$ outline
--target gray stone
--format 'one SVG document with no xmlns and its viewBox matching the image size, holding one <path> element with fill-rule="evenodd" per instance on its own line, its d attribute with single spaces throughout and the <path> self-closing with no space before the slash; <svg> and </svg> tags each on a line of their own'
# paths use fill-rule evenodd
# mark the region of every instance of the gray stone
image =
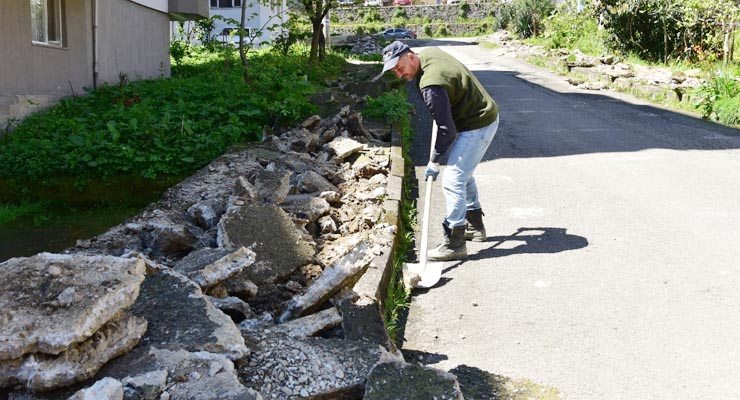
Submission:
<svg viewBox="0 0 740 400">
<path fill-rule="evenodd" d="M 276 329 L 285 332 L 288 336 L 295 337 L 305 337 L 314 336 L 322 332 L 339 325 L 343 321 L 342 317 L 334 307 L 329 308 L 288 322 L 277 326 Z M 381 319 L 381 328 L 385 327 Z"/>
<path fill-rule="evenodd" d="M 259 173 L 255 179 L 255 186 L 259 194 L 259 197 L 262 202 L 273 204 L 278 204 L 282 203 L 289 192 L 290 188 L 290 176 L 293 174 L 288 170 L 274 171 L 264 170 Z"/>
<path fill-rule="evenodd" d="M 85 389 L 81 389 L 67 400 L 123 400 L 123 389 L 121 381 L 111 378 L 103 378 L 90 387 Z"/>
<path fill-rule="evenodd" d="M 295 297 L 289 301 L 284 312 L 281 315 L 278 321 L 284 323 L 293 318 L 308 314 L 321 307 L 326 300 L 330 298 L 342 288 L 350 285 L 357 281 L 366 268 L 372 260 L 372 255 L 368 251 L 368 246 L 362 241 L 358 246 L 353 249 L 338 263 L 333 267 L 325 269 L 320 277 L 313 281 L 304 294 Z"/>
<path fill-rule="evenodd" d="M 277 146 L 280 150 L 287 153 L 291 151 L 296 152 L 314 152 L 318 146 L 319 140 L 319 136 L 304 128 L 297 128 L 286 132 L 280 137 L 284 140 Z"/>
<path fill-rule="evenodd" d="M 601 71 L 595 68 L 585 67 L 575 67 L 571 68 L 570 72 L 574 74 L 587 80 L 596 81 L 600 80 L 601 76 Z"/>
<path fill-rule="evenodd" d="M 131 308 L 131 312 L 148 320 L 149 325 L 146 335 L 142 338 L 141 346 L 153 346 L 166 349 L 184 349 L 190 351 L 207 351 L 215 353 L 222 353 L 232 359 L 239 359 L 249 353 L 239 332 L 229 317 L 216 308 L 202 293 L 199 287 L 184 276 L 174 271 L 164 271 L 148 276 L 141 286 L 141 291 L 136 302 Z"/>
<path fill-rule="evenodd" d="M 154 400 L 159 399 L 161 393 L 165 391 L 167 384 L 168 373 L 166 369 L 148 372 L 139 375 L 126 377 L 121 380 L 123 387 L 124 395 L 126 400 Z"/>
<path fill-rule="evenodd" d="M 244 177 L 240 175 L 236 180 L 235 186 L 233 192 L 234 195 L 244 198 L 248 203 L 254 203 L 258 201 L 260 197 L 257 189 Z"/>
<path fill-rule="evenodd" d="M 247 278 L 237 274 L 236 276 L 229 279 L 225 282 L 223 284 L 228 294 L 231 295 L 236 296 L 242 299 L 249 300 L 257 295 L 259 290 L 258 286 Z"/>
<path fill-rule="evenodd" d="M 198 237 L 201 233 L 200 229 L 186 221 L 183 215 L 175 212 L 156 209 L 150 212 L 144 213 L 140 221 L 142 224 L 137 232 L 142 242 L 142 248 L 135 248 L 131 250 L 142 250 L 157 257 L 172 258 L 179 258 L 187 254 L 195 248 L 197 243 Z"/>
<path fill-rule="evenodd" d="M 225 206 L 221 200 L 211 199 L 202 202 L 196 203 L 187 209 L 188 214 L 195 222 L 198 227 L 204 230 L 210 229 L 216 226 L 221 216 L 225 211 Z"/>
<path fill-rule="evenodd" d="M 602 90 L 607 88 L 608 87 L 608 83 L 601 81 L 597 82 L 586 82 L 578 86 L 579 88 L 587 90 Z"/>
<path fill-rule="evenodd" d="M 364 400 L 384 400 L 388 399 L 405 400 L 426 400 L 430 399 L 447 400 L 463 400 L 462 392 L 455 376 L 447 372 L 427 367 L 412 364 L 401 361 L 390 361 L 380 363 L 374 366 L 367 378 Z"/>
<path fill-rule="evenodd" d="M 249 250 L 244 247 L 241 247 L 224 255 L 223 249 L 209 249 L 211 248 L 199 249 L 197 257 L 185 257 L 173 267 L 177 271 L 185 274 L 204 289 L 209 288 L 218 284 L 239 272 L 250 266 L 254 263 L 256 256 L 253 251 Z M 198 262 L 208 260 L 208 256 L 204 253 L 211 251 L 216 259 L 207 263 L 202 263 Z"/>
<path fill-rule="evenodd" d="M 219 242 L 222 247 L 228 248 L 247 247 L 256 253 L 256 262 L 253 266 L 242 273 L 237 275 L 237 279 L 246 279 L 258 284 L 275 281 L 275 279 L 287 277 L 297 268 L 311 261 L 314 254 L 313 248 L 306 242 L 301 240 L 292 221 L 286 212 L 278 207 L 270 205 L 246 206 L 225 215 L 219 224 Z"/>
<path fill-rule="evenodd" d="M 297 187 L 299 191 L 306 193 L 318 193 L 330 191 L 339 192 L 339 189 L 320 174 L 314 171 L 310 170 L 299 175 L 297 179 Z"/>
<path fill-rule="evenodd" d="M 301 194 L 299 195 L 291 195 L 287 197 L 281 206 L 283 209 L 295 215 L 300 218 L 306 219 L 310 222 L 314 222 L 328 213 L 331 207 L 329 203 L 324 198 L 316 197 L 306 194 Z"/>
<path fill-rule="evenodd" d="M 365 145 L 359 142 L 349 138 L 341 136 L 338 136 L 328 143 L 329 148 L 334 152 L 336 160 L 341 161 L 354 154 L 362 150 Z"/>
<path fill-rule="evenodd" d="M 629 78 L 617 78 L 611 83 L 611 88 L 618 90 L 623 91 L 629 90 L 632 86 L 633 84 L 633 80 Z"/>
<path fill-rule="evenodd" d="M 363 124 L 362 113 L 353 112 L 348 115 L 346 119 L 347 129 L 352 136 L 357 136 L 366 138 L 370 138 L 370 134 Z"/>
<path fill-rule="evenodd" d="M 232 320 L 236 320 L 240 321 L 245 319 L 254 317 L 255 315 L 248 303 L 236 297 L 229 297 L 221 298 L 209 297 L 209 299 L 214 305 L 217 308 L 232 318 Z"/>
<path fill-rule="evenodd" d="M 23 385 L 34 391 L 46 391 L 70 385 L 92 377 L 106 362 L 129 351 L 137 344 L 147 328 L 147 321 L 123 312 L 119 317 L 113 319 L 92 335 L 89 340 L 71 346 L 63 352 L 56 355 L 40 353 L 29 354 L 23 357 L 13 360 L 0 361 L 0 387 Z"/>
<path fill-rule="evenodd" d="M 16 359 L 27 353 L 59 354 L 74 343 L 82 341 L 89 337 L 121 310 L 133 304 L 139 292 L 139 287 L 144 279 L 145 267 L 143 260 L 105 256 L 63 255 L 42 253 L 28 258 L 14 258 L 0 264 L 0 279 L 4 285 L 4 290 L 0 291 L 0 360 Z M 61 303 L 59 297 L 63 292 L 62 301 L 65 305 Z"/>
<path fill-rule="evenodd" d="M 319 115 L 314 115 L 309 117 L 301 123 L 301 127 L 305 128 L 306 129 L 311 130 L 315 128 L 321 123 L 322 119 Z"/>
<path fill-rule="evenodd" d="M 396 347 L 390 339 L 385 328 L 385 323 L 378 303 L 374 301 L 363 301 L 359 304 L 354 302 L 350 299 L 344 299 L 339 302 L 341 312 L 342 320 L 341 324 L 345 339 L 365 341 L 382 346 L 387 350 L 391 352 L 397 352 Z"/>
<path fill-rule="evenodd" d="M 320 228 L 322 233 L 332 233 L 337 231 L 337 227 L 336 223 L 332 217 L 330 216 L 324 216 L 319 219 L 318 222 Z"/>
<path fill-rule="evenodd" d="M 244 334 L 246 340 L 254 344 L 254 352 L 249 362 L 239 366 L 239 376 L 244 384 L 258 391 L 266 398 L 293 398 L 300 395 L 300 390 L 305 390 L 310 399 L 361 399 L 363 394 L 365 378 L 371 369 L 383 356 L 382 348 L 371 343 L 334 339 L 326 339 L 313 337 L 299 338 L 289 337 L 285 333 L 268 330 L 260 330 Z M 301 386 L 297 394 L 293 394 L 297 384 Z M 292 395 L 287 395 L 285 390 L 290 390 Z M 298 384 L 299 379 L 305 384 Z"/>
<path fill-rule="evenodd" d="M 216 354 L 204 351 L 191 352 L 181 349 L 162 349 L 154 346 L 139 349 L 124 356 L 122 361 L 114 360 L 113 365 L 106 366 L 103 372 L 108 376 L 116 377 L 122 381 L 128 381 L 152 372 L 167 371 L 166 382 L 166 391 L 161 393 L 159 399 L 168 398 L 172 400 L 212 399 L 231 400 L 257 400 L 261 398 L 258 394 L 242 385 L 238 378 L 232 361 L 222 354 Z M 158 387 L 158 379 L 150 382 Z"/>
</svg>

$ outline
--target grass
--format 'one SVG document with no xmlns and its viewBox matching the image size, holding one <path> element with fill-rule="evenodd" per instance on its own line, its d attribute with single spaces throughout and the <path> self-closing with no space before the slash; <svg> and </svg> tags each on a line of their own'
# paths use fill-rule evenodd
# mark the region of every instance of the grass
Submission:
<svg viewBox="0 0 740 400">
<path fill-rule="evenodd" d="M 409 182 L 404 182 L 403 189 L 403 198 L 400 205 L 401 221 L 399 228 L 397 246 L 394 255 L 391 277 L 388 284 L 386 300 L 383 305 L 386 329 L 391 339 L 398 344 L 398 335 L 402 328 L 400 318 L 402 312 L 408 308 L 410 300 L 410 290 L 404 287 L 402 281 L 402 267 L 408 260 L 408 255 L 414 241 L 414 229 L 416 225 L 416 211 L 410 190 Z M 413 167 L 409 153 L 413 136 L 410 118 L 407 111 L 396 120 L 401 131 L 403 156 L 406 169 L 405 176 L 410 178 L 414 172 L 410 171 Z M 406 94 L 400 91 L 389 92 L 395 97 L 393 103 L 406 102 Z M 386 120 L 393 118 L 398 114 L 391 116 L 385 115 Z"/>
<path fill-rule="evenodd" d="M 0 225 L 7 223 L 24 216 L 41 214 L 46 208 L 46 204 L 43 202 L 32 202 L 24 201 L 19 204 L 0 203 Z"/>
</svg>

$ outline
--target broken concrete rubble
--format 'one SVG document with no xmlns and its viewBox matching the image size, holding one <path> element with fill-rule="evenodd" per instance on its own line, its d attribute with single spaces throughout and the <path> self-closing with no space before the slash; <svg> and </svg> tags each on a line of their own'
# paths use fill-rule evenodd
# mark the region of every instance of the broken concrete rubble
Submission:
<svg viewBox="0 0 740 400">
<path fill-rule="evenodd" d="M 120 381 L 112 378 L 103 378 L 92 386 L 88 388 L 80 390 L 67 400 L 122 400 L 124 395 L 123 387 Z"/>
<path fill-rule="evenodd" d="M 92 377 L 105 363 L 114 358 L 131 350 L 140 340 L 147 328 L 147 321 L 129 314 L 122 313 L 119 317 L 114 318 L 93 334 L 90 339 L 70 347 L 57 355 L 38 353 L 29 354 L 14 360 L 5 360 L 0 363 L 0 387 L 15 386 L 23 385 L 34 391 L 46 391 L 70 385 Z"/>
<path fill-rule="evenodd" d="M 249 361 L 238 369 L 239 376 L 245 384 L 259 392 L 266 398 L 293 399 L 310 397 L 319 399 L 361 399 L 364 392 L 365 378 L 371 369 L 381 358 L 383 351 L 380 346 L 363 342 L 345 340 L 316 338 L 312 337 L 304 338 L 291 337 L 281 332 L 274 332 L 269 329 L 261 329 L 245 334 L 246 340 L 251 343 L 254 352 Z"/>
<path fill-rule="evenodd" d="M 322 275 L 318 278 L 309 286 L 304 294 L 294 297 L 288 304 L 278 320 L 281 324 L 293 318 L 305 315 L 317 309 L 339 290 L 344 287 L 348 286 L 353 279 L 356 281 L 358 274 L 362 273 L 372 260 L 373 255 L 369 253 L 367 244 L 362 242 L 346 255 L 341 261 L 331 268 L 325 269 Z"/>
<path fill-rule="evenodd" d="M 136 302 L 131 308 L 131 312 L 146 319 L 150 323 L 146 335 L 141 339 L 140 347 L 153 346 L 163 349 L 184 349 L 190 351 L 206 351 L 223 354 L 232 359 L 238 359 L 250 353 L 238 330 L 230 319 L 205 298 L 199 287 L 185 276 L 170 269 L 148 276 L 141 286 L 141 291 Z"/>
<path fill-rule="evenodd" d="M 314 249 L 306 242 L 301 240 L 288 214 L 279 207 L 271 205 L 254 205 L 242 207 L 226 214 L 219 223 L 218 243 L 224 248 L 236 248 L 245 246 L 256 253 L 256 262 L 252 267 L 238 275 L 257 284 L 273 282 L 277 279 L 284 278 L 291 274 L 301 265 L 308 263 L 314 254 Z"/>
<path fill-rule="evenodd" d="M 254 252 L 243 247 L 240 247 L 233 251 L 225 250 L 217 250 L 205 248 L 193 252 L 184 258 L 173 267 L 177 271 L 185 274 L 204 289 L 214 286 L 250 266 L 254 263 L 256 257 Z"/>
<path fill-rule="evenodd" d="M 139 287 L 144 278 L 145 267 L 143 260 L 102 256 L 64 255 L 43 253 L 27 258 L 14 258 L 0 264 L 0 279 L 4 282 L 5 288 L 0 295 L 0 361 L 16 359 L 28 353 L 59 354 L 73 344 L 87 339 L 121 310 L 133 304 L 139 292 Z"/>
<path fill-rule="evenodd" d="M 19 391 L 17 397 L 30 400 L 63 398 L 108 376 L 122 383 L 125 399 L 199 399 L 220 398 L 259 399 L 261 395 L 287 398 L 304 395 L 327 396 L 346 394 L 361 398 L 366 374 L 379 357 L 380 346 L 369 342 L 337 339 L 343 335 L 341 324 L 344 317 L 331 302 L 356 296 L 336 296 L 347 292 L 377 254 L 389 252 L 388 236 L 381 233 L 387 228 L 376 221 L 383 205 L 378 189 L 388 182 L 389 153 L 374 149 L 378 135 L 364 128 L 361 117 L 344 110 L 332 118 L 310 117 L 301 127 L 273 137 L 270 143 L 249 146 L 219 158 L 201 171 L 167 191 L 160 202 L 153 204 L 137 216 L 95 238 L 78 242 L 72 253 L 124 255 L 130 262 L 140 253 L 148 274 L 141 284 L 137 300 L 128 309 L 135 321 L 148 321 L 148 330 L 131 350 L 105 364 L 95 376 L 61 394 L 41 394 Z M 310 349 L 303 354 L 312 364 L 319 363 L 319 373 L 329 376 L 298 376 L 282 381 L 271 379 L 272 371 L 264 369 L 271 356 L 254 354 L 255 333 L 237 329 L 234 322 L 254 320 L 254 311 L 260 312 L 258 337 L 267 329 L 272 333 L 258 340 L 262 345 L 282 340 L 294 343 L 275 347 L 272 360 L 287 359 L 295 346 Z M 81 292 L 78 288 L 58 291 L 54 299 L 61 307 L 74 307 Z M 360 150 L 377 177 L 349 163 Z M 305 316 L 276 327 L 272 318 L 287 310 L 290 317 Z M 332 337 L 303 343 L 293 339 L 327 332 Z M 238 378 L 234 365 L 248 365 L 248 371 L 240 369 Z M 260 394 L 251 389 L 261 390 L 269 382 L 268 391 Z M 342 141 L 349 147 L 331 149 Z M 285 366 L 283 378 L 294 373 Z M 293 299 L 288 310 L 282 301 Z"/>
<path fill-rule="evenodd" d="M 463 396 L 458 383 L 456 377 L 448 372 L 395 360 L 379 363 L 374 366 L 367 379 L 364 400 L 384 400 L 388 399 L 409 400 L 425 400 L 429 399 L 450 400 L 463 400 Z"/>
</svg>

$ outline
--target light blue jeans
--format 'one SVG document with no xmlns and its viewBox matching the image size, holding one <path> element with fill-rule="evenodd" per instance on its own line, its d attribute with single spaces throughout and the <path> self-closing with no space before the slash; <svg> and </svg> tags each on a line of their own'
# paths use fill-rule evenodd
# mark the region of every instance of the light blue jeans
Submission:
<svg viewBox="0 0 740 400">
<path fill-rule="evenodd" d="M 460 132 L 452 146 L 448 159 L 447 166 L 442 174 L 442 185 L 446 203 L 446 215 L 445 222 L 449 228 L 465 225 L 465 216 L 467 210 L 481 209 L 478 196 L 478 192 L 473 173 L 485 154 L 497 131 L 499 123 L 498 117 L 495 122 L 483 128 L 475 130 Z"/>
</svg>

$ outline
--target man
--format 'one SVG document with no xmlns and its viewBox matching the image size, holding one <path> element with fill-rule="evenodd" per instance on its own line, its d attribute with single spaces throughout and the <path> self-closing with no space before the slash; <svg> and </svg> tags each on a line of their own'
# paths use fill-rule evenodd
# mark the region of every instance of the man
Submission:
<svg viewBox="0 0 740 400">
<path fill-rule="evenodd" d="M 442 185 L 446 203 L 446 214 L 443 224 L 445 242 L 428 252 L 428 261 L 441 261 L 462 259 L 467 256 L 466 240 L 485 241 L 486 233 L 482 218 L 483 214 L 473 173 L 483 157 L 497 130 L 499 121 L 497 105 L 481 84 L 465 66 L 453 57 L 438 48 L 428 48 L 416 54 L 403 42 L 395 41 L 383 49 L 383 73 L 390 70 L 398 77 L 410 81 L 417 77 L 417 86 L 425 103 L 438 127 L 436 141 L 425 171 L 425 180 L 431 176 L 435 181 L 440 171 L 439 159 L 449 151 L 448 163 L 442 178 Z"/>
</svg>

